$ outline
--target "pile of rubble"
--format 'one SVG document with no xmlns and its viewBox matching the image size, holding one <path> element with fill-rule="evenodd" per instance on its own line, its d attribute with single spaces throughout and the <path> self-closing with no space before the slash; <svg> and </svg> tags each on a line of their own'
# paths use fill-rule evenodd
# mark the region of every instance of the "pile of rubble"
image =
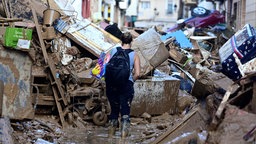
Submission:
<svg viewBox="0 0 256 144">
<path fill-rule="evenodd" d="M 135 96 L 132 104 L 131 115 L 135 117 L 144 117 L 149 123 L 152 116 L 158 116 L 166 113 L 180 116 L 180 120 L 171 126 L 162 128 L 161 135 L 150 133 L 148 137 L 153 143 L 182 143 L 195 141 L 199 143 L 220 143 L 230 142 L 246 143 L 255 142 L 255 118 L 256 110 L 255 55 L 256 51 L 255 39 L 256 35 L 254 28 L 247 23 L 239 32 L 232 32 L 227 27 L 223 30 L 207 28 L 183 28 L 170 32 L 164 32 L 158 27 L 149 28 L 139 34 L 136 28 L 128 30 L 135 36 L 132 47 L 140 57 L 142 78 L 135 82 Z M 53 9 L 45 8 L 42 16 L 36 14 L 40 13 L 29 5 L 25 5 L 27 11 L 26 20 L 30 16 L 29 22 L 20 22 L 22 19 L 1 18 L 6 26 L 1 27 L 0 68 L 0 98 L 2 121 L 1 135 L 7 138 L 1 141 L 13 143 L 10 134 L 13 126 L 15 140 L 20 143 L 41 141 L 45 140 L 53 142 L 62 136 L 61 128 L 74 127 L 84 128 L 88 125 L 87 121 L 92 121 L 96 125 L 102 126 L 106 124 L 110 108 L 105 93 L 105 82 L 91 75 L 91 70 L 96 64 L 102 52 L 106 53 L 116 46 L 120 45 L 120 40 L 115 36 L 87 20 L 80 21 Z M 58 122 L 53 125 L 34 118 L 38 114 L 54 115 L 53 119 Z M 19 135 L 19 131 L 28 132 Z M 20 121 L 30 119 L 34 121 Z M 15 40 L 14 34 L 18 35 Z M 149 134 L 144 133 L 145 137 Z M 12 120 L 11 124 L 8 118 Z"/>
</svg>

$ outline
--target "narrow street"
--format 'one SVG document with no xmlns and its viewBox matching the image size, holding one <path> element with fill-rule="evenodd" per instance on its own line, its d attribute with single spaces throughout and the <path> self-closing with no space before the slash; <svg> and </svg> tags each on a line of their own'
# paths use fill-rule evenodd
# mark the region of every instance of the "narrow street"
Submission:
<svg viewBox="0 0 256 144">
<path fill-rule="evenodd" d="M 131 0 L 61 0 L 1 0 L 0 5 L 0 39 L 0 144 L 96 144 L 100 143 L 113 144 L 248 144 L 256 144 L 256 28 L 256 1 L 242 0 Z M 120 70 L 129 70 L 129 94 L 133 97 L 130 107 L 130 135 L 122 140 L 120 130 L 122 118 L 118 119 L 120 124 L 112 139 L 108 134 L 111 116 L 110 98 L 106 91 L 107 71 L 106 65 L 110 65 L 111 53 L 116 47 L 127 48 L 135 54 L 126 56 L 127 67 Z M 123 42 L 122 35 L 129 34 L 129 42 Z M 118 71 L 111 81 L 122 72 Z"/>
</svg>

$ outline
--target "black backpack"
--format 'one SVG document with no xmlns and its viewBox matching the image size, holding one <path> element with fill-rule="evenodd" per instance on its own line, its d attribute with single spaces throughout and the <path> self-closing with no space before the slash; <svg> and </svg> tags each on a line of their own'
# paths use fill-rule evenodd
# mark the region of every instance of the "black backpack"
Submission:
<svg viewBox="0 0 256 144">
<path fill-rule="evenodd" d="M 130 66 L 129 53 L 133 51 L 134 50 L 128 49 L 125 50 L 120 47 L 117 47 L 117 51 L 106 65 L 105 78 L 106 84 L 108 87 L 121 88 L 125 87 L 129 79 L 130 73 Z"/>
</svg>

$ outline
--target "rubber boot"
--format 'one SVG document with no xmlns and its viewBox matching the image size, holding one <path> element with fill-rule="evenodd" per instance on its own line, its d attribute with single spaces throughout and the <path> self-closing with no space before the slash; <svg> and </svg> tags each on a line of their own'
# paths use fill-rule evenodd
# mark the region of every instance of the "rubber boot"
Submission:
<svg viewBox="0 0 256 144">
<path fill-rule="evenodd" d="M 124 115 L 122 118 L 121 123 L 122 121 L 121 128 L 121 137 L 123 138 L 127 138 L 125 137 L 129 136 L 130 127 L 130 123 L 129 116 L 128 115 Z"/>
<path fill-rule="evenodd" d="M 113 137 L 115 134 L 116 130 L 118 126 L 118 120 L 114 119 L 112 120 L 110 120 L 109 123 L 109 128 L 107 129 L 109 129 L 108 133 L 108 137 Z"/>
</svg>

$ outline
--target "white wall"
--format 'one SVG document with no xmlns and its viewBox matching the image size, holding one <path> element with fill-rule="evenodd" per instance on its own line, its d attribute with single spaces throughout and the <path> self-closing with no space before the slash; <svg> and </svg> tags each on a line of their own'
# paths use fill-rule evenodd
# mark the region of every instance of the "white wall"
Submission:
<svg viewBox="0 0 256 144">
<path fill-rule="evenodd" d="M 255 1 L 251 0 L 247 0 L 246 3 L 246 10 L 245 19 L 245 23 L 248 23 L 255 27 L 256 27 L 256 1 L 254 0 Z"/>
<path fill-rule="evenodd" d="M 75 9 L 75 10 L 77 13 L 77 19 L 82 20 L 83 19 L 82 14 L 82 0 L 69 0 L 70 3 L 72 3 L 72 5 Z"/>
</svg>

